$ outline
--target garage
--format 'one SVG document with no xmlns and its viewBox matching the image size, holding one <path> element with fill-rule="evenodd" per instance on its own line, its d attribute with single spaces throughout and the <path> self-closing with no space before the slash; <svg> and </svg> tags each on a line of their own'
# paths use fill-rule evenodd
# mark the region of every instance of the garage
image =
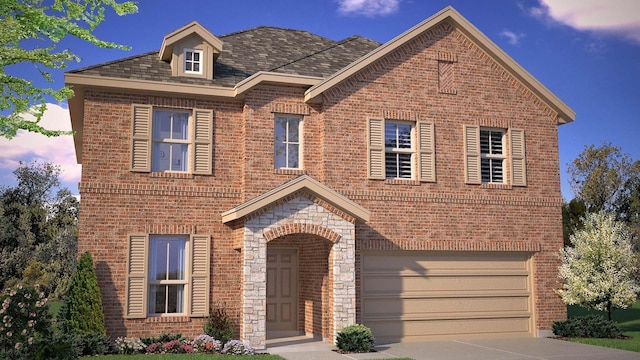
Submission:
<svg viewBox="0 0 640 360">
<path fill-rule="evenodd" d="M 531 252 L 469 252 L 447 251 L 376 251 L 363 253 L 361 260 L 361 322 L 371 328 L 378 343 L 401 341 L 503 337 L 533 337 L 534 321 L 531 271 L 532 267 Z"/>
</svg>

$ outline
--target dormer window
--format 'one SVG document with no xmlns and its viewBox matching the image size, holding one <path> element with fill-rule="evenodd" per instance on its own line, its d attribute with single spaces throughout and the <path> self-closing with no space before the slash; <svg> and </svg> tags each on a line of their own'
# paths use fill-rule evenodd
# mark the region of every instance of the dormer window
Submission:
<svg viewBox="0 0 640 360">
<path fill-rule="evenodd" d="M 184 51 L 184 72 L 190 74 L 202 74 L 202 58 L 203 60 L 202 54 L 203 54 L 202 50 L 186 49 Z"/>
</svg>

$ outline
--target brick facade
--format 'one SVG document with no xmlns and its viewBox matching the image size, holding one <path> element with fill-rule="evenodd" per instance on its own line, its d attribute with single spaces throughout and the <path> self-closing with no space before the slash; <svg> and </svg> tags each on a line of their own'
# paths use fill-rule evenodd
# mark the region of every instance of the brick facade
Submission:
<svg viewBox="0 0 640 360">
<path fill-rule="evenodd" d="M 534 265 L 535 326 L 538 331 L 550 330 L 553 321 L 566 318 L 565 307 L 552 290 L 560 286 L 557 280 L 558 259 L 554 254 L 562 245 L 561 204 L 557 126 L 558 114 L 521 82 L 451 24 L 443 22 L 325 92 L 321 106 L 304 103 L 304 89 L 262 84 L 246 92 L 242 100 L 219 100 L 212 98 L 131 94 L 121 91 L 91 90 L 85 92 L 84 112 L 79 252 L 92 251 L 103 296 L 107 331 L 110 336 L 152 336 L 167 332 L 195 335 L 202 333 L 203 318 L 175 317 L 128 319 L 124 317 L 127 247 L 129 233 L 190 233 L 211 235 L 210 303 L 223 304 L 234 320 L 238 336 L 259 348 L 264 346 L 264 257 L 268 246 L 300 248 L 300 285 L 299 330 L 331 339 L 341 327 L 360 320 L 358 287 L 360 250 L 376 250 L 531 251 Z M 200 108 L 214 110 L 213 172 L 212 176 L 130 172 L 132 103 L 184 109 Z M 384 117 L 411 121 L 426 120 L 435 124 L 436 182 L 430 183 L 408 180 L 371 180 L 367 178 L 367 117 Z M 493 185 L 468 185 L 464 180 L 463 125 L 524 129 L 526 136 L 527 186 Z M 370 220 L 366 223 L 338 215 L 330 205 L 312 200 L 312 195 L 295 197 L 256 214 L 223 225 L 220 214 L 291 180 L 304 173 L 370 211 Z M 304 115 L 303 170 L 273 170 L 274 112 Z"/>
</svg>

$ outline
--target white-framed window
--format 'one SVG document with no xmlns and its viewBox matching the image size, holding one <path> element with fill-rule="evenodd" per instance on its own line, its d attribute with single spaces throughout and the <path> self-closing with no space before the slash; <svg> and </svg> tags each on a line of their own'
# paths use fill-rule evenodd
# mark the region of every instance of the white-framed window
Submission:
<svg viewBox="0 0 640 360">
<path fill-rule="evenodd" d="M 480 128 L 480 155 L 481 175 L 482 183 L 504 183 L 505 181 L 506 156 L 505 151 L 505 137 L 506 131 L 502 129 L 496 129 Z"/>
<path fill-rule="evenodd" d="M 202 50 L 192 49 L 184 49 L 184 72 L 187 73 L 198 74 L 202 74 L 202 70 L 203 52 Z"/>
<path fill-rule="evenodd" d="M 186 253 L 188 248 L 188 236 L 176 235 L 149 235 L 149 273 L 148 311 L 150 315 L 177 314 L 185 313 L 185 295 L 187 292 L 188 281 L 186 273 L 187 267 L 186 262 L 188 258 Z"/>
<path fill-rule="evenodd" d="M 302 168 L 302 117 L 289 115 L 276 115 L 274 127 L 274 163 L 276 169 L 298 169 Z"/>
<path fill-rule="evenodd" d="M 173 171 L 174 172 L 184 172 L 188 171 L 189 157 L 189 147 L 190 143 L 189 134 L 189 127 L 190 113 L 178 110 L 160 109 L 156 109 L 153 113 L 153 139 L 152 162 L 152 171 L 157 172 Z"/>
<path fill-rule="evenodd" d="M 387 179 L 414 179 L 414 165 L 413 167 L 415 153 L 414 134 L 415 123 L 391 121 L 385 121 L 385 133 L 384 137 L 385 151 L 385 175 Z"/>
</svg>

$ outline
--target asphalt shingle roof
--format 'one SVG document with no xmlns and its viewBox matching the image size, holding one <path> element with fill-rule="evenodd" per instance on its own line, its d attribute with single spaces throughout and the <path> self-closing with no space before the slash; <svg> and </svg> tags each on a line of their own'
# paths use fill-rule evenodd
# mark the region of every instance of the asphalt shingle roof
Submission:
<svg viewBox="0 0 640 360">
<path fill-rule="evenodd" d="M 232 87 L 239 82 L 260 71 L 264 71 L 321 77 L 327 77 L 380 46 L 378 42 L 358 36 L 353 36 L 337 42 L 305 31 L 262 26 L 218 37 L 223 43 L 223 49 L 214 66 L 214 80 L 209 80 L 196 78 L 172 76 L 170 64 L 159 59 L 157 51 L 151 52 L 71 71 L 69 73 L 88 75 L 157 81 Z"/>
</svg>

